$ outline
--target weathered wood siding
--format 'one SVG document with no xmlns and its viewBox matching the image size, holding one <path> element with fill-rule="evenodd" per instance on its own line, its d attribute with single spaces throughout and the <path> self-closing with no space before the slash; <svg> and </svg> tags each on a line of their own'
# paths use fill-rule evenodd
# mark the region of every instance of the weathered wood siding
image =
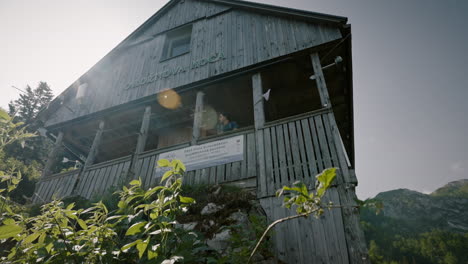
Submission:
<svg viewBox="0 0 468 264">
<path fill-rule="evenodd" d="M 35 191 L 33 198 L 33 203 L 42 203 L 51 201 L 55 198 L 60 199 L 72 195 L 73 187 L 79 174 L 79 170 L 74 170 L 72 171 L 66 172 L 47 176 L 43 178 L 36 184 Z"/>
<path fill-rule="evenodd" d="M 312 217 L 296 219 L 277 225 L 274 230 L 273 241 L 276 251 L 277 257 L 286 263 L 299 263 L 303 264 L 312 263 L 328 263 L 332 264 L 339 263 L 347 264 L 350 263 L 347 252 L 348 252 L 345 236 L 345 230 L 343 224 L 343 216 L 340 209 L 333 209 L 330 211 L 326 210 L 323 216 L 318 219 Z M 260 202 L 267 214 L 268 223 L 288 216 L 295 215 L 295 211 L 282 207 L 282 200 L 275 197 L 260 198 Z M 336 188 L 332 188 L 328 190 L 324 200 L 340 204 L 340 200 Z"/>
<path fill-rule="evenodd" d="M 88 199 L 92 198 L 94 196 L 101 196 L 108 190 L 113 187 L 126 183 L 126 177 L 130 164 L 130 155 L 125 157 L 110 161 L 97 164 L 90 166 L 88 170 L 81 172 L 78 183 L 73 193 L 74 195 L 78 195 Z"/>
<path fill-rule="evenodd" d="M 319 111 L 312 115 L 286 119 L 287 120 L 267 124 L 263 130 L 264 143 L 263 158 L 260 162 L 264 162 L 266 170 L 264 180 L 259 182 L 259 189 L 264 191 L 258 193 L 258 197 L 272 196 L 279 189 L 283 186 L 292 184 L 296 181 L 302 181 L 310 187 L 314 187 L 315 179 L 315 175 L 330 167 L 339 167 L 336 149 L 331 134 L 331 129 L 328 118 L 329 109 Z M 342 178 L 338 176 L 336 182 L 342 182 Z"/>
<path fill-rule="evenodd" d="M 119 48 L 109 54 L 71 87 L 75 89 L 85 81 L 88 85 L 85 96 L 79 100 L 72 99 L 66 102 L 67 108 L 63 106 L 52 115 L 45 125 L 49 126 L 132 101 L 144 97 L 155 94 L 164 89 L 179 87 L 252 65 L 341 38 L 341 34 L 338 27 L 261 14 L 235 9 L 231 9 L 211 3 L 200 3 L 195 0 L 187 0 L 182 4 L 178 4 L 166 13 L 161 19 L 150 26 L 139 35 L 129 39 Z M 166 34 L 158 34 L 166 30 L 193 21 L 191 48 L 189 53 L 164 61 L 160 61 Z"/>
</svg>

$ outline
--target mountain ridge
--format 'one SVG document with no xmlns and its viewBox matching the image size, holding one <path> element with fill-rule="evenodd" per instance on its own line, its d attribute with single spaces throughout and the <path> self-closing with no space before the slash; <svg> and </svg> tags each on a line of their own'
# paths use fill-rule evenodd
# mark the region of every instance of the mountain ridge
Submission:
<svg viewBox="0 0 468 264">
<path fill-rule="evenodd" d="M 414 228 L 419 232 L 428 231 L 432 229 L 438 229 L 455 232 L 468 232 L 468 179 L 463 179 L 450 182 L 429 194 L 421 193 L 417 191 L 402 188 L 379 193 L 375 197 L 369 200 L 376 201 L 383 203 L 382 216 L 397 220 L 403 221 L 402 224 L 411 226 L 416 225 Z"/>
</svg>

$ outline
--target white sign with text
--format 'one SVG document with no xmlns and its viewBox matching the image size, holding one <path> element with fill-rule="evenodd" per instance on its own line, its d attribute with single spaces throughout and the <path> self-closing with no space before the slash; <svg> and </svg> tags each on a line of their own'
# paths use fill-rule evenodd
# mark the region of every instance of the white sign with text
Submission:
<svg viewBox="0 0 468 264">
<path fill-rule="evenodd" d="M 158 159 L 169 159 L 167 160 L 177 159 L 182 161 L 186 167 L 186 170 L 189 171 L 206 168 L 210 167 L 243 160 L 244 154 L 243 155 L 244 147 L 244 136 L 239 136 L 194 146 L 159 154 Z"/>
</svg>

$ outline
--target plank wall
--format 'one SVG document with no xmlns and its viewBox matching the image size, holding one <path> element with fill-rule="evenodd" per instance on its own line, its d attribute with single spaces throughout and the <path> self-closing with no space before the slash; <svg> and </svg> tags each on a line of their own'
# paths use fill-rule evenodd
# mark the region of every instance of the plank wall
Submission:
<svg viewBox="0 0 468 264">
<path fill-rule="evenodd" d="M 327 209 L 323 215 L 317 219 L 312 216 L 308 218 L 301 218 L 278 224 L 273 231 L 273 240 L 277 257 L 285 263 L 299 263 L 303 264 L 314 263 L 326 263 L 333 264 L 344 263 L 342 264 L 352 263 L 348 258 L 346 240 L 342 213 L 340 209 L 333 209 L 329 211 Z M 296 211 L 282 207 L 282 200 L 275 197 L 266 197 L 259 200 L 267 215 L 268 223 L 286 217 L 296 215 Z M 324 201 L 331 201 L 335 204 L 340 204 L 340 200 L 336 188 L 332 188 L 327 191 Z"/>
<path fill-rule="evenodd" d="M 341 38 L 341 34 L 338 27 L 256 13 L 237 9 L 230 9 L 221 5 L 193 0 L 186 0 L 176 5 L 157 21 L 151 25 L 145 26 L 141 33 L 129 39 L 109 54 L 68 89 L 76 89 L 80 84 L 87 83 L 85 97 L 78 100 L 71 99 L 50 116 L 46 123 L 46 127 L 126 103 L 155 94 L 162 90 L 183 86 L 222 74 L 253 65 Z M 193 24 L 190 52 L 168 60 L 160 61 L 165 39 L 165 31 L 190 22 Z M 175 70 L 177 74 L 169 74 Z M 216 55 L 223 59 L 216 59 Z M 214 61 L 209 63 L 210 57 Z"/>
<path fill-rule="evenodd" d="M 48 202 L 54 199 L 61 199 L 71 195 L 76 181 L 79 174 L 79 170 L 75 170 L 71 171 L 47 176 L 43 178 L 36 184 L 35 191 L 33 198 L 33 203 L 43 203 Z"/>
<path fill-rule="evenodd" d="M 336 167 L 340 166 L 338 160 L 337 151 L 332 138 L 331 128 L 328 115 L 330 110 L 321 111 L 309 116 L 303 116 L 296 118 L 289 118 L 283 121 L 273 122 L 265 126 L 262 133 L 264 141 L 263 160 L 259 162 L 265 162 L 265 176 L 260 174 L 258 196 L 260 197 L 273 196 L 277 190 L 284 186 L 300 181 L 313 188 L 315 183 L 315 176 L 327 168 Z M 343 182 L 342 177 L 337 177 L 336 182 Z"/>
<path fill-rule="evenodd" d="M 103 194 L 110 189 L 114 188 L 118 188 L 126 183 L 126 178 L 128 170 L 130 166 L 130 156 L 126 156 L 118 159 L 93 165 L 87 170 L 81 173 L 76 188 L 75 186 L 74 195 L 78 195 L 88 199 L 96 197 L 102 197 Z"/>
</svg>

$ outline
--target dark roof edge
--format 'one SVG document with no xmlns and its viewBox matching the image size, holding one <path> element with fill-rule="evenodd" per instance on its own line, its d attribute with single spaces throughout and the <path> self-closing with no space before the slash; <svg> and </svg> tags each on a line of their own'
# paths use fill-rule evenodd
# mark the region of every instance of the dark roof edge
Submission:
<svg viewBox="0 0 468 264">
<path fill-rule="evenodd" d="M 348 19 L 345 17 L 332 15 L 321 13 L 290 8 L 272 5 L 241 0 L 200 0 L 203 1 L 217 3 L 222 4 L 229 5 L 240 8 L 252 9 L 256 10 L 260 10 L 273 13 L 279 13 L 285 15 L 291 15 L 291 16 L 307 18 L 319 21 L 336 24 L 346 24 Z"/>
</svg>

